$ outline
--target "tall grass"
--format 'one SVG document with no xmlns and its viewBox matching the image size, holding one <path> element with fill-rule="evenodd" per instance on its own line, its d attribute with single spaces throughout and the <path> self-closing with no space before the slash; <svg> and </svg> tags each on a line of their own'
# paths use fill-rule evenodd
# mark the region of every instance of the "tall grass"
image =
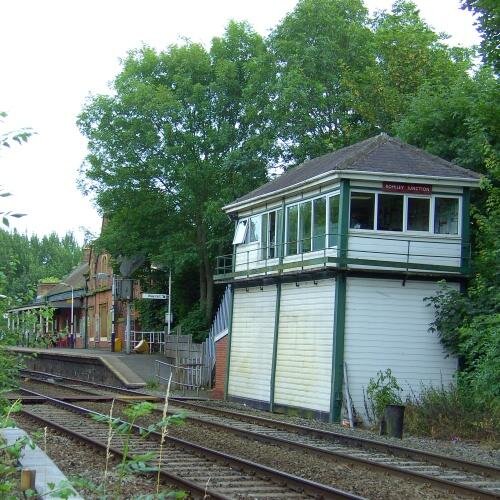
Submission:
<svg viewBox="0 0 500 500">
<path fill-rule="evenodd" d="M 487 405 L 480 401 L 468 385 L 460 382 L 446 387 L 421 387 L 419 396 L 414 394 L 406 401 L 405 420 L 405 431 L 410 434 L 430 436 L 434 438 L 445 439 L 466 439 L 488 441 L 492 444 L 498 444 L 500 433 L 500 408 L 498 404 Z"/>
</svg>

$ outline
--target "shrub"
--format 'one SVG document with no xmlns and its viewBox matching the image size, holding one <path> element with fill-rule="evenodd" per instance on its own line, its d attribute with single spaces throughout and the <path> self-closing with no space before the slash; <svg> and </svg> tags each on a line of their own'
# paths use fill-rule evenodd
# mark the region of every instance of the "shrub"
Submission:
<svg viewBox="0 0 500 500">
<path fill-rule="evenodd" d="M 208 331 L 208 327 L 203 310 L 200 306 L 196 305 L 185 317 L 180 323 L 181 329 L 182 334 L 187 335 L 191 334 L 193 336 L 193 340 L 199 342 L 203 341 L 207 337 Z"/>
<path fill-rule="evenodd" d="M 482 403 L 472 389 L 467 379 L 460 378 L 458 382 L 447 387 L 422 387 L 418 396 L 414 395 L 406 401 L 405 418 L 405 432 L 416 435 L 423 435 L 443 439 L 454 439 L 459 438 L 463 439 L 486 440 L 494 441 L 498 439 L 500 428 L 500 411 L 491 409 Z"/>
<path fill-rule="evenodd" d="M 402 404 L 402 400 L 399 394 L 402 390 L 392 372 L 388 367 L 384 372 L 378 371 L 376 379 L 370 378 L 367 388 L 367 394 L 369 401 L 370 407 L 367 412 L 369 416 L 374 415 L 376 420 L 380 420 L 387 405 L 398 405 Z"/>
</svg>

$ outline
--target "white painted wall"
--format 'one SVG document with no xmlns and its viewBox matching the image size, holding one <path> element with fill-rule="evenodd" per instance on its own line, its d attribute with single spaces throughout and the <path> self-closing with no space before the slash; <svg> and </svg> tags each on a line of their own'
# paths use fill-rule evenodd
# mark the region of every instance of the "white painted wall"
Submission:
<svg viewBox="0 0 500 500">
<path fill-rule="evenodd" d="M 231 338 L 228 395 L 268 402 L 270 397 L 270 387 L 275 317 L 276 295 L 276 284 L 262 288 L 258 287 L 236 289 L 234 295 L 233 316 Z"/>
<path fill-rule="evenodd" d="M 350 393 L 357 412 L 364 419 L 363 387 L 366 388 L 370 378 L 375 377 L 378 371 L 390 368 L 404 390 L 403 398 L 410 393 L 410 388 L 417 394 L 422 384 L 438 386 L 442 383 L 447 385 L 451 382 L 457 366 L 456 358 L 446 356 L 437 336 L 428 332 L 429 325 L 433 319 L 433 310 L 424 303 L 423 299 L 434 294 L 438 287 L 437 283 L 407 280 L 404 287 L 401 280 L 373 279 L 365 278 L 347 278 L 345 342 L 344 360 L 347 364 Z"/>
<path fill-rule="evenodd" d="M 275 402 L 280 404 L 329 412 L 330 402 L 332 351 L 335 285 L 334 278 L 316 282 L 301 282 L 297 287 L 295 283 L 282 285 L 275 385 Z"/>
<path fill-rule="evenodd" d="M 419 235 L 376 232 L 375 231 L 367 233 L 350 229 L 349 233 L 348 254 L 349 258 L 367 259 L 400 262 L 405 263 L 425 264 L 449 266 L 457 266 L 457 272 L 461 264 L 461 239 L 457 237 L 440 238 L 436 237 L 423 237 Z M 367 267 L 366 264 L 358 267 Z"/>
</svg>

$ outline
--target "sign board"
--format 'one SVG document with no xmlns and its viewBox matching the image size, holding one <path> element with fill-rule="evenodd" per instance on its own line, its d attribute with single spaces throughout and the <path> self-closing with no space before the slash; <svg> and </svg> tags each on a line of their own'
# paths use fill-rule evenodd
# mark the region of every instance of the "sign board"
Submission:
<svg viewBox="0 0 500 500">
<path fill-rule="evenodd" d="M 133 300 L 133 279 L 127 279 L 115 278 L 115 298 L 122 300 Z"/>
<path fill-rule="evenodd" d="M 420 184 L 401 183 L 395 182 L 383 182 L 383 191 L 388 192 L 400 193 L 411 194 L 428 195 L 432 194 L 432 185 Z"/>
<path fill-rule="evenodd" d="M 173 314 L 171 313 L 166 313 L 165 316 L 165 324 L 172 323 L 173 321 Z"/>
<path fill-rule="evenodd" d="M 168 296 L 167 294 L 155 293 L 142 293 L 141 295 L 143 299 L 150 299 L 161 300 L 165 300 L 169 297 Z"/>
</svg>

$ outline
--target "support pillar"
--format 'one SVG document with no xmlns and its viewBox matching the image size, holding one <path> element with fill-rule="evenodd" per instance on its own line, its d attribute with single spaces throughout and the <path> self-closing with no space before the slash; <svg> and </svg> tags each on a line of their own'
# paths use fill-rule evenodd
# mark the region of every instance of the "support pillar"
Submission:
<svg viewBox="0 0 500 500">
<path fill-rule="evenodd" d="M 331 387 L 330 402 L 330 409 L 329 422 L 337 422 L 340 420 L 343 397 L 342 398 L 343 378 L 344 348 L 346 298 L 347 279 L 346 274 L 348 251 L 349 214 L 350 196 L 350 184 L 348 179 L 342 179 L 340 184 L 339 217 L 338 270 L 336 277 L 335 288 L 334 321 L 332 355 Z"/>
</svg>

